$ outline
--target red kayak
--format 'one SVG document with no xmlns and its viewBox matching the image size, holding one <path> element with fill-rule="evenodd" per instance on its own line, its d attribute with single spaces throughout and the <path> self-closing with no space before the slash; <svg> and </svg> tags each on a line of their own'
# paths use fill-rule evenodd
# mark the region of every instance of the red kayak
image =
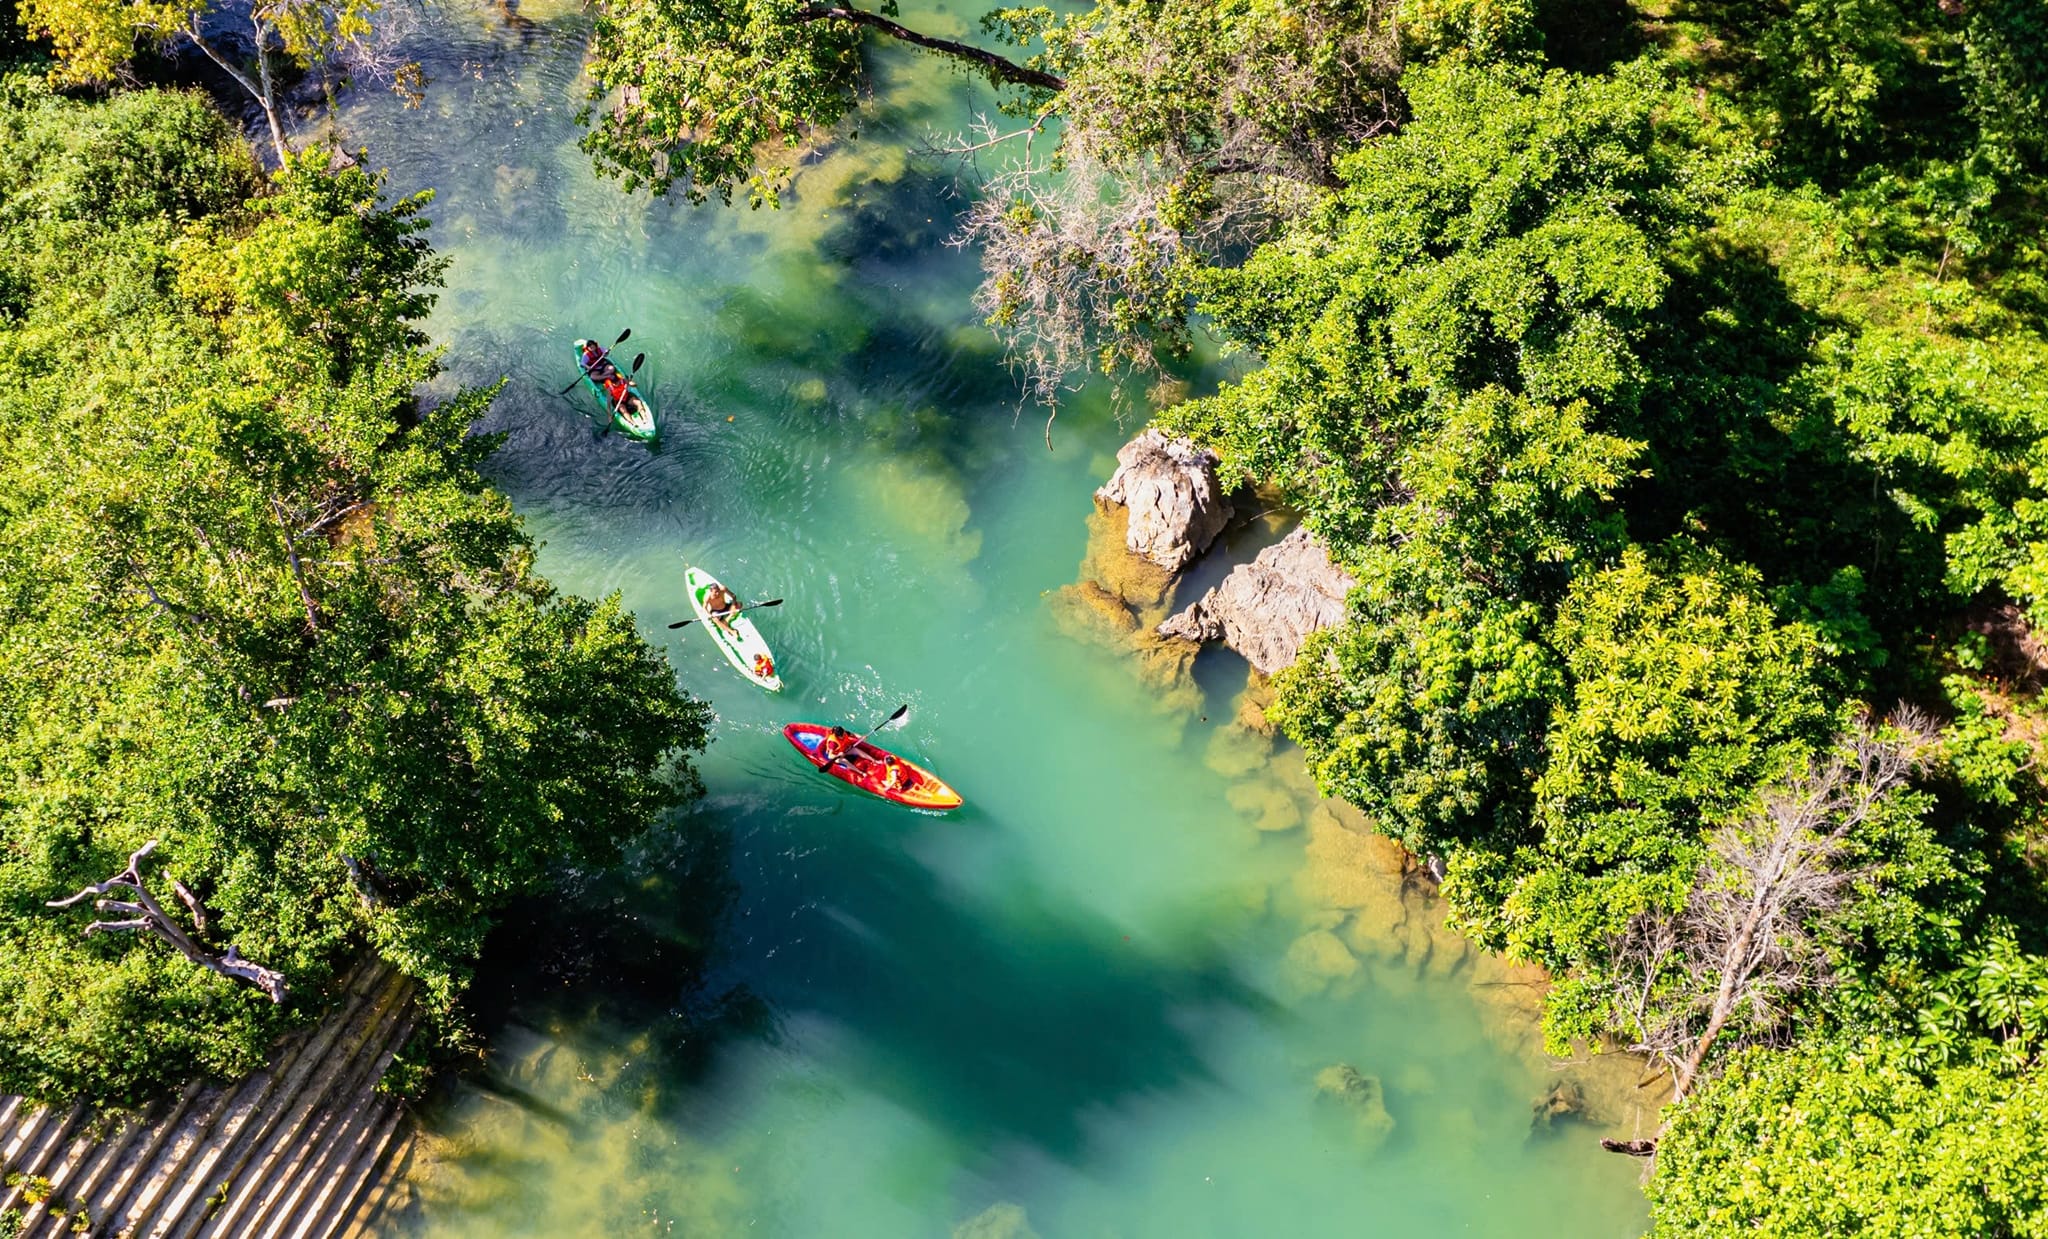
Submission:
<svg viewBox="0 0 2048 1239">
<path fill-rule="evenodd" d="M 965 802 L 956 792 L 936 776 L 906 759 L 888 752 L 869 742 L 864 742 L 852 751 L 851 755 L 829 765 L 819 749 L 830 728 L 814 724 L 792 723 L 783 728 L 784 737 L 815 767 L 861 790 L 896 803 L 923 809 L 944 810 L 960 807 Z M 905 777 L 902 786 L 890 789 L 883 786 L 884 760 L 893 756 L 900 763 Z"/>
</svg>

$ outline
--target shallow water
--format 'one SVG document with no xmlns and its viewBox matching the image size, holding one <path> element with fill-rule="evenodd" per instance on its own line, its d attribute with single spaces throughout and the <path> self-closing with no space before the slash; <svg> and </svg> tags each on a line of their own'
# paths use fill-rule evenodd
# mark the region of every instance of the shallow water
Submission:
<svg viewBox="0 0 2048 1239">
<path fill-rule="evenodd" d="M 1389 873 L 1363 878 L 1357 842 L 1306 794 L 1298 759 L 1231 725 L 1243 664 L 1209 654 L 1195 668 L 1204 695 L 1166 700 L 1114 652 L 1063 633 L 1048 595 L 1074 580 L 1086 546 L 1090 496 L 1129 431 L 1092 392 L 1061 413 L 1051 453 L 969 305 L 974 259 L 944 245 L 960 192 L 953 171 L 904 152 L 933 128 L 960 127 L 984 101 L 962 77 L 894 54 L 860 144 L 820 153 L 781 213 L 636 200 L 593 178 L 574 141 L 585 18 L 526 4 L 515 27 L 495 11 L 438 13 L 421 45 L 433 85 L 420 113 L 359 97 L 345 123 L 399 190 L 435 186 L 435 241 L 453 261 L 432 329 L 460 381 L 508 380 L 486 426 L 506 436 L 491 470 L 545 544 L 542 566 L 565 589 L 622 595 L 719 719 L 701 807 L 653 840 L 627 877 L 511 918 L 477 986 L 491 1049 L 486 1070 L 429 1108 L 417 1206 L 396 1229 L 424 1236 L 698 1235 L 893 1236 L 1633 1235 L 1644 1220 L 1634 1162 L 1598 1152 L 1587 1123 L 1531 1124 L 1531 1106 L 1560 1076 L 1531 1052 L 1525 986 L 1429 930 L 1435 912 Z M 791 719 L 866 724 L 906 701 L 909 721 L 881 738 L 952 781 L 969 807 L 942 818 L 893 809 L 816 775 L 777 732 Z M 739 678 L 700 632 L 663 628 L 686 615 L 684 563 L 707 565 L 743 595 L 789 600 L 756 616 L 789 685 L 772 698 Z M 656 451 L 593 429 L 569 341 L 625 329 L 666 432 Z M 1318 1093 L 1317 1076 L 1340 1063 L 1379 1081 L 1385 1112 Z M 1604 1118 L 1628 1116 L 1588 1079 Z M 972 24 L 914 7 L 909 19 Z"/>
</svg>

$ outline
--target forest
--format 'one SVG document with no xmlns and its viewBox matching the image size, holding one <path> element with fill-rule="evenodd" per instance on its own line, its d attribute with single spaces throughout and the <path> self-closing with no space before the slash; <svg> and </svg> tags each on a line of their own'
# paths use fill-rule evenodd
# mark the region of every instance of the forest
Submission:
<svg viewBox="0 0 2048 1239">
<path fill-rule="evenodd" d="M 1656 1157 L 1649 1189 L 1657 1234 L 2048 1234 L 2041 1051 L 2048 1028 L 2048 826 L 2038 772 L 2046 659 L 2033 627 L 2048 599 L 2048 259 L 2041 227 L 2048 170 L 2048 10 L 2037 3 L 1376 3 L 1136 0 L 1074 12 L 1008 8 L 983 21 L 1018 58 L 952 57 L 1006 91 L 1005 113 L 938 145 L 964 158 L 1008 150 L 962 225 L 987 271 L 979 301 L 1032 391 L 1053 408 L 1083 372 L 1153 387 L 1157 424 L 1217 450 L 1232 474 L 1294 506 L 1359 580 L 1345 625 L 1321 634 L 1279 680 L 1277 713 L 1327 793 L 1349 799 L 1416 854 L 1441 857 L 1453 921 L 1482 945 L 1551 970 L 1545 1033 L 1555 1054 L 1604 1046 L 1658 1063 L 1673 1091 L 1664 1131 L 1625 1150 Z M 586 147 L 629 184 L 774 203 L 801 134 L 846 122 L 861 98 L 861 39 L 907 37 L 887 16 L 757 0 L 618 1 L 601 18 L 593 69 L 626 100 L 595 118 Z M 1219 391 L 1178 400 L 1174 366 L 1206 332 L 1240 365 Z"/>
<path fill-rule="evenodd" d="M 0 1091 L 135 1102 L 199 1074 L 239 1075 L 262 1063 L 277 1034 L 333 1001 L 339 969 L 366 946 L 420 980 L 444 1039 L 461 1039 L 460 999 L 495 911 L 584 867 L 600 866 L 696 789 L 689 754 L 707 741 L 709 718 L 616 602 L 560 595 L 534 571 L 534 549 L 507 502 L 476 473 L 495 441 L 469 432 L 493 392 L 463 390 L 429 407 L 418 395 L 439 364 L 417 328 L 442 265 L 424 239 L 419 200 L 385 201 L 376 177 L 308 155 L 267 179 L 235 129 L 200 95 L 133 90 L 96 104 L 53 95 L 37 75 L 13 75 L 0 95 L 0 426 L 0 764 Z M 142 889 L 101 905 L 47 906 L 126 871 Z"/>
<path fill-rule="evenodd" d="M 1053 433 L 1080 384 L 1105 380 L 1154 423 L 1218 451 L 1231 477 L 1290 507 L 1359 581 L 1346 616 L 1278 677 L 1276 715 L 1326 794 L 1347 799 L 1417 856 L 1439 858 L 1452 922 L 1481 946 L 1550 971 L 1543 1029 L 1553 1054 L 1636 1053 L 1671 1093 L 1660 1132 L 1617 1151 L 1646 1157 L 1653 1233 L 2048 1235 L 2048 787 L 2043 786 L 2048 575 L 2048 9 L 2037 0 L 1134 0 L 991 12 L 973 42 L 923 33 L 900 12 L 797 0 L 604 0 L 593 37 L 584 151 L 623 191 L 778 206 L 805 151 L 858 135 L 878 42 L 914 46 L 989 82 L 1002 106 L 933 143 L 982 177 L 958 227 L 986 273 L 976 302 Z M 266 178 L 234 129 L 195 95 L 130 90 L 91 102 L 46 84 L 39 60 L 0 96 L 0 615 L 0 751 L 0 1090 L 138 1098 L 190 1069 L 244 1070 L 359 942 L 423 977 L 450 1020 L 493 908 L 569 866 L 597 864 L 690 794 L 710 720 L 618 606 L 553 592 L 509 506 L 477 479 L 493 440 L 465 433 L 493 393 L 420 401 L 437 359 L 416 327 L 440 270 L 412 200 L 385 201 L 376 177 L 311 153 Z M 152 839 L 138 869 L 190 909 L 206 968 L 46 907 L 52 891 L 100 883 Z M 90 26 L 95 42 L 56 41 L 60 86 L 108 77 L 108 53 L 179 29 L 128 5 L 27 7 L 31 31 Z M 1183 377 L 1213 341 L 1229 376 L 1198 392 Z M 213 965 L 260 962 L 257 986 Z"/>
</svg>

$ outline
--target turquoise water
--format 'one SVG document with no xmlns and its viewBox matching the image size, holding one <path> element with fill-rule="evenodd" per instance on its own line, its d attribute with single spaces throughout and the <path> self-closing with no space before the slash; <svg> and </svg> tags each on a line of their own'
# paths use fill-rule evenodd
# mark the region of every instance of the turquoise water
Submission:
<svg viewBox="0 0 2048 1239">
<path fill-rule="evenodd" d="M 1585 1088 L 1596 1118 L 1626 1128 L 1637 1119 L 1628 1071 L 1558 1070 L 1533 1053 L 1527 984 L 1433 929 L 1438 913 L 1307 791 L 1298 758 L 1233 722 L 1246 669 L 1229 654 L 1206 654 L 1176 694 L 1139 679 L 1128 655 L 1063 629 L 1056 602 L 1088 550 L 1090 494 L 1137 423 L 1089 392 L 1060 415 L 1052 452 L 968 304 L 976 265 L 944 243 L 967 182 L 905 149 L 932 129 L 963 126 L 979 96 L 961 77 L 893 54 L 860 145 L 818 152 L 781 213 L 632 200 L 592 176 L 574 144 L 585 17 L 526 6 L 515 24 L 496 11 L 439 13 L 422 47 L 434 84 L 420 113 L 359 99 L 345 121 L 399 190 L 436 186 L 435 239 L 453 263 L 431 331 L 450 346 L 451 381 L 508 380 L 486 426 L 506 436 L 491 472 L 544 542 L 543 569 L 567 590 L 622 593 L 689 687 L 718 709 L 703 804 L 653 838 L 628 871 L 509 918 L 476 989 L 489 1051 L 475 1078 L 428 1107 L 415 1206 L 394 1231 L 425 1236 L 697 1235 L 894 1236 L 1634 1235 L 1644 1221 L 1634 1162 L 1598 1152 L 1594 1122 L 1532 1123 L 1531 1102 L 1566 1078 Z M 935 769 L 970 802 L 943 818 L 890 807 L 816 775 L 778 735 L 792 719 L 867 725 L 907 701 L 909 720 L 881 740 Z M 685 615 L 684 563 L 708 566 L 744 596 L 788 599 L 757 617 L 789 687 L 771 698 L 735 675 L 700 631 L 664 628 Z M 569 356 L 570 340 L 626 329 L 666 431 L 658 450 L 595 432 Z M 968 31 L 960 18 L 913 8 L 907 19 Z M 1238 535 L 1240 556 L 1275 532 L 1264 525 Z"/>
</svg>

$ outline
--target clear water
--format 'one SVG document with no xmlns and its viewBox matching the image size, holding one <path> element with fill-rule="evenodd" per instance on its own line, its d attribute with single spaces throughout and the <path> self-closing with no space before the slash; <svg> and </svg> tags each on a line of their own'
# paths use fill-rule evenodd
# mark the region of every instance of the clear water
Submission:
<svg viewBox="0 0 2048 1239">
<path fill-rule="evenodd" d="M 817 155 L 781 213 L 646 201 L 593 178 L 574 142 L 586 17 L 527 5 L 514 22 L 497 10 L 437 12 L 418 47 L 435 84 L 419 113 L 359 96 L 345 123 L 399 190 L 435 186 L 434 238 L 453 263 L 434 322 L 455 380 L 508 379 L 487 426 L 507 436 L 491 470 L 545 544 L 542 567 L 567 590 L 622 593 L 690 689 L 716 704 L 719 737 L 703 763 L 708 799 L 621 879 L 512 917 L 478 984 L 488 1063 L 429 1110 L 417 1205 L 396 1229 L 428 1237 L 658 1234 L 816 1236 L 1634 1235 L 1644 1221 L 1634 1162 L 1598 1152 L 1589 1123 L 1532 1124 L 1531 1103 L 1561 1077 L 1532 1051 L 1524 987 L 1427 930 L 1433 911 L 1387 876 L 1364 881 L 1344 831 L 1257 830 L 1227 796 L 1287 818 L 1315 812 L 1294 756 L 1272 755 L 1229 722 L 1245 669 L 1229 654 L 1203 657 L 1200 704 L 1167 702 L 1116 653 L 1063 633 L 1047 594 L 1074 580 L 1086 545 L 1089 498 L 1129 431 L 1093 393 L 1062 412 L 1051 453 L 968 303 L 975 263 L 944 244 L 962 189 L 951 170 L 905 151 L 934 128 L 960 127 L 985 100 L 960 75 L 892 53 L 861 142 Z M 867 799 L 810 771 L 777 732 L 791 719 L 866 724 L 906 701 L 909 722 L 881 739 L 937 770 L 969 799 L 963 812 L 926 817 Z M 789 600 L 757 617 L 790 687 L 772 698 L 740 679 L 684 618 L 683 563 L 709 566 L 743 595 Z M 667 435 L 657 451 L 595 431 L 569 355 L 570 340 L 628 328 Z M 1317 1075 L 1341 1063 L 1380 1081 L 1385 1115 L 1318 1093 Z M 1602 1118 L 1631 1122 L 1628 1090 L 1587 1079 Z M 909 17 L 965 32 L 972 23 L 919 6 Z"/>
</svg>

